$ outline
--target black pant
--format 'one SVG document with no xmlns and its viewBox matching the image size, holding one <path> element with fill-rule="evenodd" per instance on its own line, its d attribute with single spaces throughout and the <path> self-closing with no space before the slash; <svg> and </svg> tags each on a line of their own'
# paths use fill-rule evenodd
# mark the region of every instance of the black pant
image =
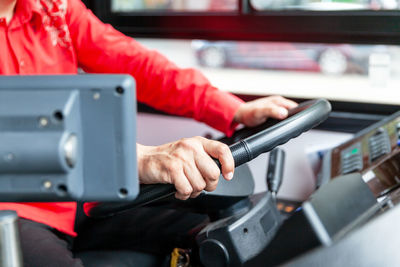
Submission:
<svg viewBox="0 0 400 267">
<path fill-rule="evenodd" d="M 23 219 L 20 218 L 18 222 L 20 236 L 20 240 L 23 257 L 24 267 L 52 267 L 57 266 L 61 267 L 65 266 L 76 267 L 82 267 L 83 265 L 82 260 L 74 258 L 71 248 L 72 248 L 71 238 L 46 225 Z"/>
<path fill-rule="evenodd" d="M 208 220 L 208 216 L 177 210 L 153 207 L 145 207 L 120 214 L 113 217 L 102 219 L 87 219 L 83 221 L 77 230 L 78 236 L 75 240 L 46 225 L 23 219 L 19 220 L 20 235 L 24 260 L 24 266 L 33 266 L 37 267 L 46 266 L 159 266 L 174 247 L 192 247 L 195 233 L 201 229 Z M 144 252 L 139 254 L 137 251 Z"/>
</svg>

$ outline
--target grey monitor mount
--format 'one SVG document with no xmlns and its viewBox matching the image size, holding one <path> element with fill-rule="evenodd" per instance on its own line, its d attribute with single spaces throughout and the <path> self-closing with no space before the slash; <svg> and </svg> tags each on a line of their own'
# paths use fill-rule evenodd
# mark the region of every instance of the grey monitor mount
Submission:
<svg viewBox="0 0 400 267">
<path fill-rule="evenodd" d="M 0 201 L 12 202 L 75 201 L 130 201 L 136 198 L 139 190 L 136 161 L 136 114 L 135 81 L 130 75 L 53 75 L 51 76 L 0 76 Z M 21 255 L 18 251 L 18 232 L 16 228 L 16 213 L 11 211 L 1 211 L 0 216 L 0 266 L 21 266 Z"/>
<path fill-rule="evenodd" d="M 66 201 L 70 200 L 89 201 L 122 201 L 134 199 L 138 193 L 138 185 L 136 161 L 136 124 L 135 81 L 130 75 L 70 75 L 54 76 L 0 76 L 0 201 Z"/>
</svg>

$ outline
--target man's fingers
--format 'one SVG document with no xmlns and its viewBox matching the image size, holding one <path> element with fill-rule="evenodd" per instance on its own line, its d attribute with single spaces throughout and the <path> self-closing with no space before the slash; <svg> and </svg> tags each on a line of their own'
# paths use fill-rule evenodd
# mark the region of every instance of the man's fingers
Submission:
<svg viewBox="0 0 400 267">
<path fill-rule="evenodd" d="M 288 115 L 288 110 L 297 106 L 298 104 L 295 102 L 291 100 L 285 98 L 281 96 L 273 96 L 269 97 L 260 99 L 258 105 L 262 105 L 262 111 L 261 113 L 263 118 L 270 117 L 278 119 L 283 119 L 287 117 Z"/>
<path fill-rule="evenodd" d="M 186 163 L 184 167 L 184 173 L 190 184 L 192 188 L 192 192 L 190 195 L 191 198 L 197 197 L 206 187 L 206 182 L 199 170 L 195 164 L 196 163 Z"/>
<path fill-rule="evenodd" d="M 265 97 L 250 101 L 241 105 L 235 114 L 234 118 L 235 122 L 243 123 L 245 125 L 251 127 L 259 125 L 264 122 L 270 117 L 277 119 L 285 119 L 288 115 L 288 110 L 297 106 L 297 103 L 293 101 L 280 96 L 271 96 L 269 97 Z"/>
<path fill-rule="evenodd" d="M 156 147 L 139 147 L 138 157 L 141 163 L 139 167 L 141 176 L 141 183 L 169 183 L 174 184 L 177 191 L 175 195 L 178 199 L 186 200 L 190 197 L 196 197 L 204 190 L 212 191 L 216 189 L 220 173 L 219 169 L 211 157 L 217 158 L 220 162 L 223 175 L 228 181 L 233 177 L 234 165 L 233 158 L 228 146 L 222 143 L 200 137 L 194 137 L 192 138 L 185 138 L 175 142 Z"/>
<path fill-rule="evenodd" d="M 233 177 L 234 167 L 234 161 L 230 150 L 228 146 L 227 145 L 220 142 L 203 138 L 202 141 L 201 139 L 203 145 L 204 151 L 212 157 L 216 159 L 218 159 L 221 164 L 221 170 L 222 174 L 226 180 L 231 180 Z"/>
<path fill-rule="evenodd" d="M 172 182 L 175 186 L 175 189 L 178 191 L 175 193 L 175 197 L 179 199 L 184 200 L 188 199 L 191 195 L 193 191 L 193 189 L 189 181 L 182 171 L 182 173 L 181 174 L 173 178 Z"/>
<path fill-rule="evenodd" d="M 205 153 L 200 153 L 196 158 L 196 165 L 201 174 L 204 179 L 206 184 L 205 189 L 207 191 L 212 191 L 216 189 L 221 171 L 210 157 L 210 156 Z"/>
<path fill-rule="evenodd" d="M 297 103 L 293 101 L 288 99 L 281 96 L 272 96 L 271 99 L 271 101 L 277 105 L 281 106 L 287 109 L 291 109 L 296 107 L 298 105 Z"/>
<path fill-rule="evenodd" d="M 288 109 L 271 102 L 269 105 L 262 109 L 262 117 L 266 118 L 269 117 L 279 119 L 283 119 L 287 117 L 288 115 Z"/>
</svg>

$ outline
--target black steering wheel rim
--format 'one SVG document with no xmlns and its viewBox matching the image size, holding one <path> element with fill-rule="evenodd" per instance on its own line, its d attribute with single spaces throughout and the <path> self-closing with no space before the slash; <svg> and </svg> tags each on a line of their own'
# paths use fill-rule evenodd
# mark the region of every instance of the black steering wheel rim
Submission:
<svg viewBox="0 0 400 267">
<path fill-rule="evenodd" d="M 244 128 L 238 131 L 230 138 L 224 138 L 219 141 L 226 143 L 236 142 L 229 146 L 235 162 L 235 168 L 255 158 L 261 154 L 270 151 L 276 147 L 298 136 L 302 133 L 311 129 L 327 119 L 331 110 L 331 105 L 326 99 L 317 99 L 300 103 L 296 108 L 289 110 L 289 117 L 281 121 L 269 119 L 265 124 L 252 128 Z M 111 216 L 118 213 L 145 205 L 170 196 L 176 192 L 174 186 L 170 184 L 158 184 L 154 185 L 141 185 L 139 195 L 133 202 L 104 203 L 100 203 L 89 211 L 89 217 L 100 217 Z M 219 160 L 215 160 L 215 161 L 220 168 Z"/>
</svg>

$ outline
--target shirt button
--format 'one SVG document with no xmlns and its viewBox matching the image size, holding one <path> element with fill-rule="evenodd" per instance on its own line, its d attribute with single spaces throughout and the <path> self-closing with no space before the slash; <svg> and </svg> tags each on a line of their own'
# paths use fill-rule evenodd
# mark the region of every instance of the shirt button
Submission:
<svg viewBox="0 0 400 267">
<path fill-rule="evenodd" d="M 25 64 L 24 60 L 20 60 L 20 65 L 22 68 Z"/>
</svg>

